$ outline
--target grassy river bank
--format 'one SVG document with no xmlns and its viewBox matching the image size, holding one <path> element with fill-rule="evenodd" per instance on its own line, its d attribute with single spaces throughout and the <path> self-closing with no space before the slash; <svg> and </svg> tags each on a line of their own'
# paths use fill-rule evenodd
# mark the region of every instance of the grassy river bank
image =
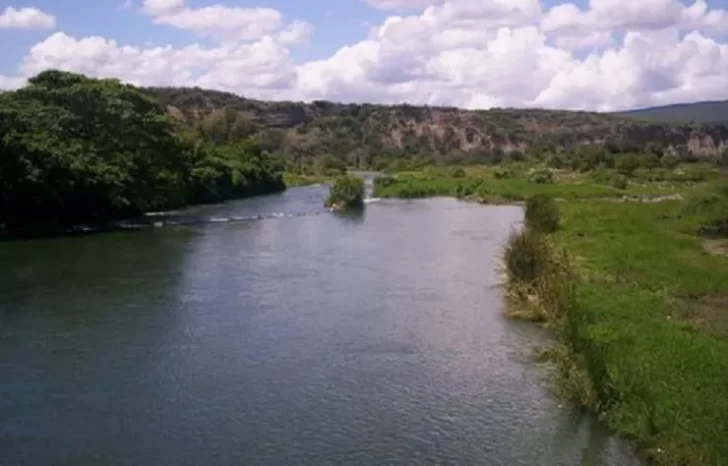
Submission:
<svg viewBox="0 0 728 466">
<path fill-rule="evenodd" d="M 626 181 L 615 173 L 586 174 L 536 169 L 482 168 L 435 170 L 404 174 L 378 181 L 375 195 L 385 197 L 420 197 L 432 195 L 453 195 L 485 202 L 510 202 L 533 198 L 526 206 L 526 228 L 513 234 L 504 253 L 510 316 L 542 322 L 554 331 L 558 345 L 542 352 L 554 365 L 563 395 L 597 412 L 609 426 L 636 444 L 655 464 L 716 465 L 728 464 L 728 261 L 725 254 L 728 211 L 728 188 L 716 170 L 692 166 L 681 169 L 637 172 Z"/>
</svg>

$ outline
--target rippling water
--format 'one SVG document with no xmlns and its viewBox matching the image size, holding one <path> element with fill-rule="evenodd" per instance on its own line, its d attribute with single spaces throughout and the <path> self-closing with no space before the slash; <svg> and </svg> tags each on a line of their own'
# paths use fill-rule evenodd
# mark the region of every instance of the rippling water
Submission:
<svg viewBox="0 0 728 466">
<path fill-rule="evenodd" d="M 384 201 L 369 204 L 363 216 L 337 216 L 321 211 L 324 187 L 292 189 L 284 194 L 155 215 L 164 227 L 99 235 L 0 244 L 0 465 L 273 465 L 294 464 L 639 465 L 624 446 L 590 418 L 561 407 L 550 393 L 545 373 L 528 361 L 531 345 L 545 338 L 536 328 L 504 320 L 496 266 L 500 246 L 522 215 L 517 207 L 485 207 L 444 199 L 408 202 Z"/>
</svg>

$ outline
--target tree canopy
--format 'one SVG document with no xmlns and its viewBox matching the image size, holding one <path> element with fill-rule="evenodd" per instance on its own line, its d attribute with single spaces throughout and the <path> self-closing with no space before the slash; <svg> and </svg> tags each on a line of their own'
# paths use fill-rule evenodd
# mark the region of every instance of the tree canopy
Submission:
<svg viewBox="0 0 728 466">
<path fill-rule="evenodd" d="M 93 79 L 77 74 L 51 70 L 30 79 L 28 85 L 16 91 L 0 94 L 0 228 L 57 228 L 82 223 L 98 223 L 150 210 L 196 202 L 214 201 L 284 189 L 279 164 L 263 155 L 257 144 L 248 139 L 237 139 L 236 144 L 226 144 L 200 130 L 193 135 L 182 135 L 163 107 L 133 86 L 111 79 Z"/>
</svg>

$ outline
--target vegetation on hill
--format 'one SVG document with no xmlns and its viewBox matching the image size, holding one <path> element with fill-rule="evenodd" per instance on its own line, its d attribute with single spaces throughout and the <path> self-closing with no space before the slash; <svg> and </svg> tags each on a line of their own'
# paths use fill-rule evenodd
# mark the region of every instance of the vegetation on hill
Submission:
<svg viewBox="0 0 728 466">
<path fill-rule="evenodd" d="M 57 71 L 46 71 L 31 79 L 25 88 L 0 95 L 0 231 L 53 231 L 79 224 L 96 224 L 150 210 L 197 202 L 215 201 L 283 189 L 280 163 L 265 155 L 253 139 L 236 136 L 223 140 L 201 128 L 186 135 L 179 134 L 173 121 L 161 106 L 135 88 L 110 79 L 91 79 L 81 75 Z"/>
<path fill-rule="evenodd" d="M 728 123 L 728 101 L 712 101 L 710 102 L 702 102 L 679 104 L 656 107 L 652 107 L 620 112 L 616 113 L 615 115 L 655 121 L 691 122 L 704 123 Z"/>
<path fill-rule="evenodd" d="M 453 108 L 403 105 L 340 104 L 318 100 L 308 104 L 299 102 L 267 102 L 243 98 L 233 94 L 192 88 L 146 88 L 146 92 L 165 106 L 183 128 L 217 128 L 234 137 L 254 137 L 265 151 L 278 156 L 286 162 L 286 170 L 301 175 L 319 174 L 344 166 L 363 169 L 392 170 L 418 169 L 428 166 L 494 164 L 512 161 L 558 159 L 572 162 L 599 153 L 610 154 L 615 161 L 625 154 L 654 154 L 660 159 L 665 156 L 681 161 L 719 157 L 728 144 L 728 124 L 700 125 L 642 121 L 610 114 L 530 109 L 497 109 L 472 111 Z"/>
<path fill-rule="evenodd" d="M 351 209 L 361 209 L 364 205 L 364 200 L 365 188 L 363 178 L 352 176 L 343 176 L 336 180 L 331 189 L 328 197 L 325 203 L 326 207 L 334 210 Z"/>
</svg>

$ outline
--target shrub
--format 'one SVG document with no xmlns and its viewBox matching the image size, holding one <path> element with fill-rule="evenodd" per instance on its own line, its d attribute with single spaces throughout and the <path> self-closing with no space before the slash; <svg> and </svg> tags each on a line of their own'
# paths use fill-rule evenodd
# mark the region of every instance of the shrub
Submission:
<svg viewBox="0 0 728 466">
<path fill-rule="evenodd" d="M 610 186 L 621 190 L 626 189 L 628 185 L 628 179 L 624 175 L 613 173 L 615 172 L 605 169 L 599 169 L 592 172 L 591 179 L 595 182 L 604 185 Z"/>
<path fill-rule="evenodd" d="M 326 207 L 338 209 L 359 208 L 363 208 L 364 190 L 365 192 L 364 182 L 361 178 L 350 176 L 346 176 L 338 178 L 333 186 L 325 203 Z"/>
<path fill-rule="evenodd" d="M 525 218 L 527 228 L 548 233 L 556 231 L 559 226 L 559 212 L 558 207 L 554 199 L 547 195 L 543 194 L 539 194 L 528 199 L 526 203 Z"/>
<path fill-rule="evenodd" d="M 515 173 L 511 169 L 505 168 L 499 167 L 501 168 L 496 169 L 494 173 L 494 178 L 499 179 L 510 179 L 515 177 Z"/>
<path fill-rule="evenodd" d="M 464 169 L 460 168 L 454 168 L 451 173 L 451 177 L 456 178 L 464 178 L 466 177 L 466 173 Z"/>
<path fill-rule="evenodd" d="M 616 174 L 618 175 L 615 175 L 611 178 L 610 185 L 615 188 L 621 190 L 623 190 L 627 188 L 629 183 L 628 182 L 627 178 L 623 175 Z"/>
<path fill-rule="evenodd" d="M 676 168 L 679 164 L 680 162 L 680 158 L 678 155 L 672 154 L 667 154 L 667 155 L 662 156 L 661 163 L 664 167 L 668 169 L 672 169 Z"/>
<path fill-rule="evenodd" d="M 378 188 L 385 188 L 390 186 L 396 183 L 398 179 L 393 176 L 381 176 L 374 179 L 374 183 L 375 189 Z"/>
<path fill-rule="evenodd" d="M 548 170 L 536 170 L 529 174 L 529 181 L 539 184 L 553 184 L 554 180 L 552 172 Z"/>
<path fill-rule="evenodd" d="M 547 237 L 542 232 L 526 228 L 521 231 L 511 233 L 504 250 L 504 261 L 510 285 L 533 287 L 538 279 L 543 276 L 549 265 L 552 255 L 551 247 Z"/>
<path fill-rule="evenodd" d="M 567 161 L 563 155 L 559 154 L 551 154 L 548 159 L 548 165 L 553 168 L 558 169 L 564 168 L 567 164 Z"/>
<path fill-rule="evenodd" d="M 699 232 L 703 234 L 723 236 L 728 236 L 728 184 L 722 184 L 712 188 L 709 192 L 695 195 L 688 199 L 682 210 L 683 216 L 693 217 L 699 226 Z"/>
<path fill-rule="evenodd" d="M 633 174 L 636 169 L 640 167 L 641 161 L 639 157 L 635 154 L 626 154 L 617 158 L 615 165 L 618 172 L 624 175 L 629 176 Z"/>
</svg>

